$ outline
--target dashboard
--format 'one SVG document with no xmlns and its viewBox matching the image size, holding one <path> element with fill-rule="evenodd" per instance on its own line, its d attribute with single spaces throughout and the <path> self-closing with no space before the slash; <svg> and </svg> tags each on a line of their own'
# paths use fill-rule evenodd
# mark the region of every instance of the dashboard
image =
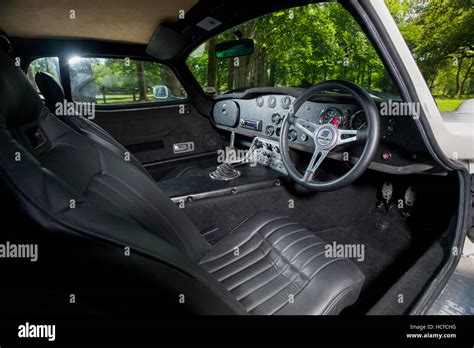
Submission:
<svg viewBox="0 0 474 348">
<path fill-rule="evenodd" d="M 258 94 L 242 95 L 216 100 L 213 109 L 212 120 L 216 127 L 251 139 L 257 138 L 278 142 L 280 135 L 281 125 L 297 96 L 293 95 L 273 93 L 269 94 Z M 380 171 L 398 174 L 404 174 L 431 170 L 434 166 L 412 118 L 407 116 L 397 117 L 381 116 L 381 122 L 382 136 L 377 155 L 370 168 Z M 363 110 L 352 97 L 345 95 L 321 95 L 303 104 L 295 116 L 317 124 L 331 123 L 341 129 L 364 130 L 367 126 L 367 121 Z M 308 139 L 307 135 L 291 125 L 288 132 L 289 147 L 308 152 L 314 152 L 314 144 L 312 139 Z M 329 157 L 336 159 L 342 159 L 341 154 L 349 151 L 352 163 L 356 161 L 363 149 L 364 143 L 352 143 L 336 149 Z M 378 109 L 384 100 L 374 96 Z"/>
</svg>

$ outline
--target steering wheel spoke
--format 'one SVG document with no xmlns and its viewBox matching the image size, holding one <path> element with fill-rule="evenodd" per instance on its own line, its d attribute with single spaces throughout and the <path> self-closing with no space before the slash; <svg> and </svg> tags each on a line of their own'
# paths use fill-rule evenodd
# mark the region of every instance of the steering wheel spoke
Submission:
<svg viewBox="0 0 474 348">
<path fill-rule="evenodd" d="M 313 140 L 316 133 L 320 126 L 316 124 L 306 120 L 299 118 L 295 118 L 294 125 L 305 134 Z"/>
<path fill-rule="evenodd" d="M 328 151 L 316 148 L 314 152 L 310 162 L 304 174 L 303 179 L 303 180 L 307 182 L 311 182 L 316 171 L 326 157 L 328 153 Z"/>
<path fill-rule="evenodd" d="M 337 146 L 338 145 L 345 144 L 356 141 L 359 139 L 358 134 L 359 136 L 359 131 L 355 130 L 338 130 L 339 136 L 338 134 L 338 139 L 336 145 Z M 344 135 L 348 136 L 344 138 L 343 137 Z"/>
</svg>

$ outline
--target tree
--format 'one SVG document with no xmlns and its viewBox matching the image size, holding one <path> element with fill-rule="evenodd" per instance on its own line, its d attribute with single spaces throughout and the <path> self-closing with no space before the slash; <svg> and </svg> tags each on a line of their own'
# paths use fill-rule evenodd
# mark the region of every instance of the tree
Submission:
<svg viewBox="0 0 474 348">
<path fill-rule="evenodd" d="M 143 102 L 147 101 L 147 89 L 145 77 L 143 61 L 136 61 L 135 63 L 136 67 L 136 71 L 138 83 L 139 99 L 139 101 Z"/>
<path fill-rule="evenodd" d="M 474 12 L 470 0 L 430 0 L 418 1 L 412 0 L 402 5 L 395 0 L 387 2 L 392 13 L 397 13 L 400 28 L 412 51 L 416 60 L 429 84 L 432 89 L 446 90 L 450 80 L 454 75 L 455 83 L 453 94 L 460 96 L 469 77 L 472 67 L 471 63 L 474 56 Z M 448 66 L 455 68 L 453 74 L 443 74 L 442 71 L 452 70 Z"/>
<path fill-rule="evenodd" d="M 370 90 L 394 94 L 398 92 L 377 53 L 349 12 L 336 2 L 327 2 L 292 8 L 275 12 L 250 21 L 219 35 L 200 48 L 202 55 L 192 55 L 188 60 L 188 65 L 202 86 L 215 85 L 218 92 L 252 86 L 295 86 L 306 87 L 328 79 L 343 79 L 352 81 Z M 474 25 L 474 13 L 469 0 L 385 0 L 432 91 L 461 95 L 470 90 L 472 84 Z M 234 34 L 238 29 L 245 38 L 252 38 L 255 43 L 254 55 L 237 58 L 238 66 L 234 65 L 234 58 L 214 60 L 212 48 L 216 43 L 234 39 Z"/>
<path fill-rule="evenodd" d="M 215 50 L 216 38 L 212 38 L 209 42 L 208 44 L 208 48 L 207 77 L 207 86 L 209 87 L 213 87 L 218 88 L 217 83 L 217 72 L 218 74 L 217 66 L 218 64 L 217 59 L 215 55 Z"/>
</svg>

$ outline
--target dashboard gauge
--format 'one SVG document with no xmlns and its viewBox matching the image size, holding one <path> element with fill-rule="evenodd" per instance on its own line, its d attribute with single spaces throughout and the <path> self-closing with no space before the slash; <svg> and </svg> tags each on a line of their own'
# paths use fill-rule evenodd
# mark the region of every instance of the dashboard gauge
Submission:
<svg viewBox="0 0 474 348">
<path fill-rule="evenodd" d="M 263 107 L 264 103 L 264 98 L 261 96 L 260 96 L 256 99 L 256 103 L 258 107 Z"/>
<path fill-rule="evenodd" d="M 267 136 L 272 136 L 274 134 L 275 130 L 273 126 L 272 125 L 268 125 L 266 128 L 265 132 Z"/>
<path fill-rule="evenodd" d="M 332 107 L 330 107 L 323 111 L 319 121 L 320 124 L 325 124 L 330 123 L 336 126 L 340 126 L 342 124 L 343 120 L 343 114 L 339 109 Z"/>
<path fill-rule="evenodd" d="M 286 110 L 289 109 L 289 108 L 291 104 L 291 98 L 287 96 L 285 96 L 281 101 L 282 108 Z"/>
<path fill-rule="evenodd" d="M 274 96 L 270 96 L 268 99 L 268 106 L 271 108 L 275 108 L 275 107 L 277 103 L 276 97 Z"/>
<path fill-rule="evenodd" d="M 367 120 L 365 114 L 363 110 L 360 110 L 352 115 L 350 121 L 350 128 L 353 130 L 362 130 L 367 128 Z"/>
<path fill-rule="evenodd" d="M 274 113 L 271 118 L 272 122 L 275 124 L 279 124 L 281 122 L 282 118 L 280 114 L 278 113 Z"/>
</svg>

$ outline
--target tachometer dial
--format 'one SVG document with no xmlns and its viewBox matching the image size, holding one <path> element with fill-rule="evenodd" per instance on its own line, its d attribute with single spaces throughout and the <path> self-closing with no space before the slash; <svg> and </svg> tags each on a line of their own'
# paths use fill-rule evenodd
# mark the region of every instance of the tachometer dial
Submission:
<svg viewBox="0 0 474 348">
<path fill-rule="evenodd" d="M 367 120 L 365 114 L 363 110 L 360 110 L 352 115 L 350 121 L 350 128 L 353 130 L 363 130 L 367 128 Z"/>
<path fill-rule="evenodd" d="M 339 109 L 332 107 L 330 107 L 323 111 L 319 121 L 320 124 L 325 124 L 330 123 L 336 126 L 337 127 L 342 124 L 343 118 L 343 114 Z"/>
</svg>

